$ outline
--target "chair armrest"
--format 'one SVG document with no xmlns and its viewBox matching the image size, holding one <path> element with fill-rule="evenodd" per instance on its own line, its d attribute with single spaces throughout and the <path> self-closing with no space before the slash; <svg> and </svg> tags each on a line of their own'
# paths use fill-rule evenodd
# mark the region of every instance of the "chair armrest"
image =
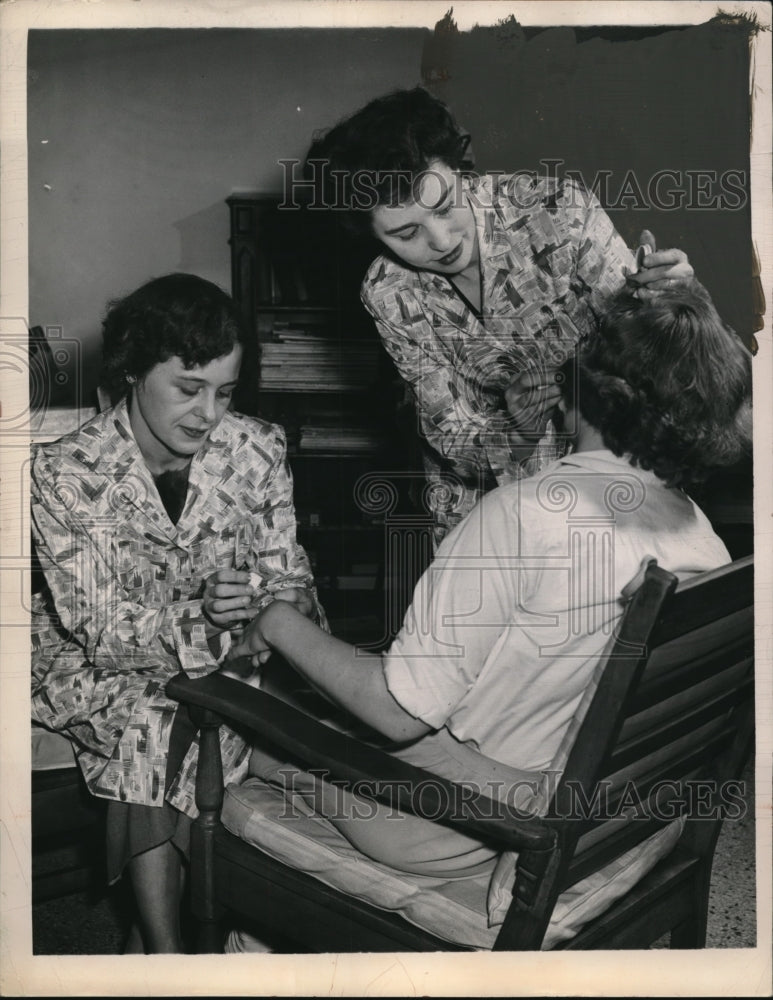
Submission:
<svg viewBox="0 0 773 1000">
<path fill-rule="evenodd" d="M 166 691 L 169 696 L 190 706 L 212 712 L 225 721 L 238 723 L 318 771 L 328 771 L 344 788 L 357 784 L 359 792 L 428 819 L 459 827 L 500 844 L 504 848 L 520 851 L 552 851 L 557 839 L 556 831 L 541 819 L 518 811 L 515 807 L 476 792 L 468 786 L 455 783 L 424 769 L 412 765 L 327 726 L 270 694 L 218 673 L 194 680 L 180 673 L 167 683 Z"/>
</svg>

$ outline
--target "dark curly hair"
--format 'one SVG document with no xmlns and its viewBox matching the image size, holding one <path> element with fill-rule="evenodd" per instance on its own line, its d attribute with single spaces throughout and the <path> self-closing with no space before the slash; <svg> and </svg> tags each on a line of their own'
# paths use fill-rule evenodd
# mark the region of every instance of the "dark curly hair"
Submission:
<svg viewBox="0 0 773 1000">
<path fill-rule="evenodd" d="M 453 170 L 470 171 L 474 164 L 467 151 L 471 138 L 457 124 L 446 105 L 422 87 L 398 90 L 372 101 L 355 113 L 315 139 L 306 157 L 305 172 L 314 185 L 317 204 L 344 210 L 348 228 L 361 236 L 370 233 L 372 210 L 380 205 L 396 205 L 415 198 L 421 175 L 434 159 L 440 160 Z"/>
<path fill-rule="evenodd" d="M 670 486 L 684 487 L 704 481 L 715 469 L 735 464 L 751 451 L 751 355 L 735 332 L 722 321 L 704 289 L 696 282 L 642 301 L 625 291 L 615 296 L 597 331 L 565 368 L 564 391 L 570 405 L 575 399 L 582 417 L 600 432 L 606 446 L 618 456 L 627 455 L 633 464 L 652 471 Z M 576 384 L 571 376 L 574 365 Z"/>
<path fill-rule="evenodd" d="M 111 302 L 103 322 L 103 363 L 101 381 L 114 403 L 127 394 L 127 377 L 141 378 L 157 364 L 178 356 L 186 368 L 201 366 L 230 353 L 236 344 L 245 342 L 245 330 L 233 299 L 213 283 L 192 274 L 174 273 L 153 279 L 123 298 Z"/>
</svg>

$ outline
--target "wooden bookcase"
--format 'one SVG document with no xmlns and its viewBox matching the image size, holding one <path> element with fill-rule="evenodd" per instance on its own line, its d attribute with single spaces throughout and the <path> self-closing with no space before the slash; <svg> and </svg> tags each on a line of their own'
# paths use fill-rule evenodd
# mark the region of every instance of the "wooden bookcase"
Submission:
<svg viewBox="0 0 773 1000">
<path fill-rule="evenodd" d="M 404 388 L 358 295 L 361 282 L 372 256 L 347 235 L 334 211 L 284 208 L 277 195 L 239 192 L 229 196 L 232 293 L 254 338 L 245 353 L 243 381 L 235 409 L 281 424 L 286 429 L 298 524 L 298 537 L 310 556 L 322 602 L 338 636 L 377 647 L 399 623 L 416 574 L 395 584 L 388 551 L 389 541 L 386 520 L 410 511 L 406 482 L 402 470 L 406 470 L 405 435 L 400 431 L 396 415 Z M 393 502 L 379 504 L 379 476 L 396 483 Z"/>
</svg>

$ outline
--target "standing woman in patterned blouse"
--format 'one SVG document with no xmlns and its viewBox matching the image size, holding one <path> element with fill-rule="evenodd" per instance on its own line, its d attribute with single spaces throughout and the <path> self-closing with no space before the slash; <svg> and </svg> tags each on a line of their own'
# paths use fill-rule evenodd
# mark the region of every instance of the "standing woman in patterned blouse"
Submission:
<svg viewBox="0 0 773 1000">
<path fill-rule="evenodd" d="M 265 603 L 277 597 L 291 602 L 305 615 L 324 625 L 306 555 L 296 541 L 296 523 L 284 433 L 279 426 L 227 411 L 241 366 L 243 330 L 233 301 L 216 286 L 193 275 L 175 274 L 154 279 L 112 306 L 104 320 L 104 383 L 117 403 L 70 435 L 34 449 L 31 472 L 33 536 L 47 585 L 33 608 L 32 715 L 37 722 L 70 738 L 90 792 L 107 800 L 107 866 L 111 883 L 127 869 L 139 914 L 126 951 L 180 952 L 180 904 L 196 762 L 195 733 L 187 716 L 165 693 L 166 681 L 181 670 L 198 677 L 217 669 L 232 640 Z M 247 763 L 248 749 L 234 732 L 222 736 L 226 780 L 236 778 Z"/>
<path fill-rule="evenodd" d="M 536 471 L 565 451 L 550 416 L 561 395 L 554 376 L 558 366 L 596 326 L 606 300 L 628 280 L 644 296 L 691 278 L 693 272 L 682 250 L 651 251 L 637 272 L 633 256 L 594 196 L 576 183 L 521 174 L 472 177 L 467 152 L 469 137 L 460 130 L 445 105 L 420 87 L 378 98 L 316 140 L 307 158 L 307 167 L 327 206 L 346 209 L 351 227 L 378 239 L 383 251 L 367 272 L 361 294 L 385 346 L 413 393 L 428 478 L 442 485 L 434 511 L 436 542 L 467 513 L 486 490 Z M 654 246 L 651 234 L 644 234 L 641 242 Z"/>
</svg>

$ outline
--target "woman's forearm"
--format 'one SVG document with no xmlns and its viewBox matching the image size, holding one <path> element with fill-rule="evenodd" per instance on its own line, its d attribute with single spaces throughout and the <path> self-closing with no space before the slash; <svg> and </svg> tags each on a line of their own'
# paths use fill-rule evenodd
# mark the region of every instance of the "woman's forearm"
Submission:
<svg viewBox="0 0 773 1000">
<path fill-rule="evenodd" d="M 323 631 L 287 603 L 276 601 L 262 613 L 257 624 L 266 643 L 280 654 L 320 692 L 390 739 L 402 741 L 418 738 L 430 731 L 430 727 L 405 711 L 392 696 L 386 685 L 380 655 L 368 654 Z"/>
</svg>

